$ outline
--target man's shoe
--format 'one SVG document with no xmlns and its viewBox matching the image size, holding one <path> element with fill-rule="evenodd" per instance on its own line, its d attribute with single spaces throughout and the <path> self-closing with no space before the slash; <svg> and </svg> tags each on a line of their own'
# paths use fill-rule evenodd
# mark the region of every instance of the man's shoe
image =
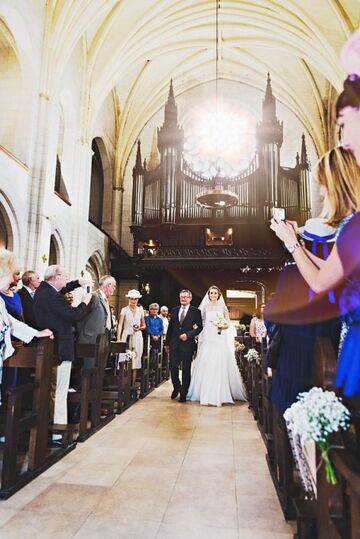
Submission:
<svg viewBox="0 0 360 539">
<path fill-rule="evenodd" d="M 179 389 L 174 388 L 173 392 L 172 390 L 171 398 L 172 400 L 176 399 L 176 398 L 179 394 Z"/>
<path fill-rule="evenodd" d="M 183 396 L 181 395 L 178 400 L 178 402 L 183 403 L 187 402 L 186 401 L 186 396 Z"/>
</svg>

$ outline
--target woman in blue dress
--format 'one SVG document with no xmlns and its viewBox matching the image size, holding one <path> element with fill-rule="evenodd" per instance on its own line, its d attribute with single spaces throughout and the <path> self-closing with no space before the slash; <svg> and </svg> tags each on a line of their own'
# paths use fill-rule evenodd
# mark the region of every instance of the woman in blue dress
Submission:
<svg viewBox="0 0 360 539">
<path fill-rule="evenodd" d="M 271 227 L 292 255 L 301 275 L 315 293 L 320 294 L 342 285 L 342 291 L 338 301 L 339 311 L 343 318 L 343 334 L 335 383 L 343 389 L 344 396 L 352 396 L 360 394 L 360 250 L 359 246 L 360 230 L 360 170 L 352 153 L 341 147 L 337 147 L 326 153 L 319 161 L 315 169 L 315 178 L 320 185 L 320 191 L 326 202 L 328 210 L 327 223 L 338 227 L 336 241 L 329 257 L 324 261 L 303 247 L 298 241 L 296 223 L 278 220 L 275 216 L 271 222 Z"/>
<path fill-rule="evenodd" d="M 16 268 L 12 275 L 12 281 L 9 286 L 0 291 L 0 296 L 4 301 L 7 312 L 14 318 L 21 321 L 23 320 L 21 299 L 19 295 L 14 289 L 20 280 L 20 270 Z M 3 377 L 1 389 L 2 393 L 2 400 L 4 403 L 7 388 L 14 387 L 19 383 L 18 376 L 19 373 L 17 367 L 5 367 L 3 370 Z M 13 336 L 12 341 L 14 347 L 18 346 L 22 344 L 20 340 Z M 28 369 L 24 370 L 24 375 L 28 377 L 30 370 Z"/>
</svg>

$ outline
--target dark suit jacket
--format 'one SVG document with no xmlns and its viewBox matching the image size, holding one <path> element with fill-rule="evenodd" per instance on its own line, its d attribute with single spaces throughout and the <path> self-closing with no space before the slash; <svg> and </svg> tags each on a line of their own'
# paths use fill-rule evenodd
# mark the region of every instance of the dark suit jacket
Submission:
<svg viewBox="0 0 360 539">
<path fill-rule="evenodd" d="M 34 297 L 34 308 L 37 325 L 43 328 L 48 328 L 53 331 L 55 338 L 55 354 L 60 361 L 74 361 L 74 343 L 72 325 L 80 320 L 87 313 L 87 307 L 84 302 L 74 308 L 67 303 L 62 294 L 64 289 L 59 293 L 47 282 L 43 281 L 38 288 Z M 65 287 L 65 291 L 70 291 L 79 286 L 78 281 L 73 281 Z"/>
<path fill-rule="evenodd" d="M 23 315 L 23 319 L 26 324 L 36 329 L 45 329 L 39 327 L 36 321 L 34 309 L 34 300 L 25 287 L 23 287 L 17 291 L 21 299 L 22 309 Z"/>
<path fill-rule="evenodd" d="M 168 328 L 165 344 L 170 346 L 170 352 L 178 351 L 184 354 L 192 354 L 195 348 L 195 336 L 201 332 L 203 328 L 202 319 L 200 310 L 190 305 L 182 324 L 180 324 L 179 315 L 180 306 L 172 309 L 171 313 L 171 317 Z M 180 340 L 179 336 L 183 333 L 187 333 L 188 339 L 185 341 Z M 192 327 L 196 325 L 196 330 Z"/>
<path fill-rule="evenodd" d="M 78 340 L 79 343 L 93 344 L 96 343 L 97 336 L 101 334 L 105 334 L 108 311 L 107 313 L 107 306 L 104 299 L 99 290 L 94 293 L 88 308 L 88 314 L 77 324 Z"/>
</svg>

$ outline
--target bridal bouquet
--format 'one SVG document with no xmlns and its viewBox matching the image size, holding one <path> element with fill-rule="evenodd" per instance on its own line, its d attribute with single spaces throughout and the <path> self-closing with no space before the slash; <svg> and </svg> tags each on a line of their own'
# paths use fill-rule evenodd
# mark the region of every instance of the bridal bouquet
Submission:
<svg viewBox="0 0 360 539">
<path fill-rule="evenodd" d="M 217 312 L 216 319 L 211 322 L 218 330 L 217 334 L 221 335 L 222 330 L 227 328 L 228 326 L 228 322 L 224 316 L 222 314 L 218 313 Z"/>
<path fill-rule="evenodd" d="M 321 450 L 322 460 L 325 464 L 326 475 L 327 481 L 333 485 L 337 483 L 335 473 L 329 457 L 329 451 L 331 447 L 328 439 L 330 434 L 342 430 L 346 430 L 349 426 L 349 422 L 350 414 L 347 408 L 341 403 L 341 398 L 337 397 L 333 391 L 324 391 L 322 388 L 314 387 L 310 391 L 298 394 L 298 401 L 285 411 L 284 416 L 286 422 L 290 424 L 293 433 L 299 435 L 302 442 L 313 440 Z"/>
</svg>

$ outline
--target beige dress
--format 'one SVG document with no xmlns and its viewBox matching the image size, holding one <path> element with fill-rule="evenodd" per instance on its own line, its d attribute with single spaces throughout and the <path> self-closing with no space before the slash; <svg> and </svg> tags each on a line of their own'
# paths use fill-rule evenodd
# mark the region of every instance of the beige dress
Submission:
<svg viewBox="0 0 360 539">
<path fill-rule="evenodd" d="M 121 337 L 121 342 L 127 342 L 129 336 L 129 347 L 136 352 L 136 356 L 134 360 L 132 365 L 133 369 L 141 369 L 141 361 L 143 353 L 143 338 L 142 331 L 134 331 L 134 325 L 141 326 L 141 319 L 144 318 L 144 312 L 142 307 L 137 307 L 135 313 L 132 312 L 129 306 L 122 308 L 120 315 L 124 316 L 123 327 Z"/>
</svg>

